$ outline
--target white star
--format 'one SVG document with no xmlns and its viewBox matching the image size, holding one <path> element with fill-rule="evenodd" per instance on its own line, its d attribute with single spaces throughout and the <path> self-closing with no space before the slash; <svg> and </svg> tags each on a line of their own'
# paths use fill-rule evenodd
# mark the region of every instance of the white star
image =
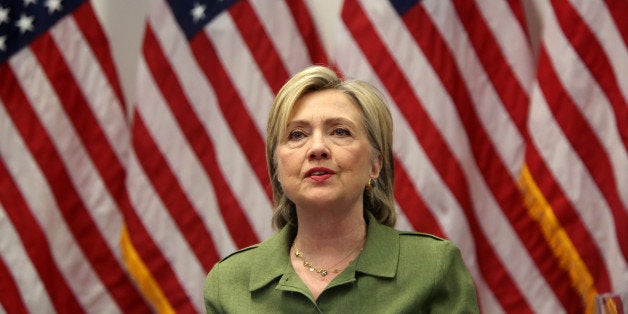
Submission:
<svg viewBox="0 0 628 314">
<path fill-rule="evenodd" d="M 195 3 L 194 8 L 191 10 L 191 14 L 195 23 L 199 21 L 204 18 L 205 18 L 205 11 L 206 7 L 204 5 L 200 5 L 197 1 L 197 3 Z"/>
<path fill-rule="evenodd" d="M 0 36 L 0 51 L 5 51 L 6 49 L 6 36 Z"/>
<path fill-rule="evenodd" d="M 4 23 L 8 23 L 9 21 L 9 13 L 10 9 L 8 8 L 0 7 L 0 25 L 2 25 Z"/>
<path fill-rule="evenodd" d="M 30 4 L 36 4 L 37 2 L 37 0 L 24 0 L 24 7 L 26 7 Z"/>
<path fill-rule="evenodd" d="M 20 18 L 17 22 L 16 25 L 20 30 L 21 33 L 25 33 L 27 31 L 32 31 L 33 29 L 33 24 L 34 18 L 31 16 L 27 16 L 23 14 L 22 14 Z"/>
<path fill-rule="evenodd" d="M 49 14 L 51 14 L 56 11 L 61 11 L 62 7 L 61 2 L 61 0 L 47 0 L 45 4 L 45 5 L 48 9 Z"/>
</svg>

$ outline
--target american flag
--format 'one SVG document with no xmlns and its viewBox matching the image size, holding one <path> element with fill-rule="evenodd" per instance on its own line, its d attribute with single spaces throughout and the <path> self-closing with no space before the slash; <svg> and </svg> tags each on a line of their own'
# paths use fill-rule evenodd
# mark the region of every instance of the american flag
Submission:
<svg viewBox="0 0 628 314">
<path fill-rule="evenodd" d="M 337 1 L 337 11 L 323 12 L 314 1 L 151 1 L 145 28 L 137 72 L 137 88 L 132 106 L 125 104 L 107 39 L 89 2 L 23 0 L 0 7 L 0 312 L 203 312 L 202 288 L 205 274 L 220 257 L 271 236 L 272 201 L 264 153 L 266 116 L 274 95 L 288 78 L 309 64 L 330 64 L 346 77 L 365 79 L 378 87 L 389 103 L 394 119 L 395 189 L 399 229 L 424 231 L 456 242 L 475 281 L 483 313 L 592 312 L 595 294 L 628 289 L 628 1 L 559 0 L 530 2 L 510 0 Z M 321 26 L 332 27 L 331 45 L 322 46 Z"/>
<path fill-rule="evenodd" d="M 265 159 L 265 133 L 266 117 L 275 93 L 292 74 L 313 63 L 327 63 L 309 8 L 303 1 L 158 1 L 150 9 L 138 72 L 138 95 L 131 128 L 133 153 L 128 166 L 128 192 L 137 216 L 128 223 L 130 245 L 144 263 L 130 263 L 131 273 L 138 279 L 145 273 L 151 274 L 149 290 L 160 310 L 203 311 L 202 289 L 204 277 L 218 259 L 240 248 L 253 244 L 271 235 L 272 197 Z"/>
<path fill-rule="evenodd" d="M 126 106 L 107 40 L 89 1 L 43 1 L 0 1 L 0 304 L 0 312 L 17 313 L 78 313 L 86 311 L 104 313 L 150 311 L 151 307 L 126 271 L 119 244 L 124 209 L 129 205 L 124 187 L 125 173 L 124 163 L 128 153 L 129 130 L 126 117 Z"/>
<path fill-rule="evenodd" d="M 534 237 L 547 257 L 552 255 L 527 219 L 516 182 L 522 158 L 515 153 L 525 148 L 521 127 L 513 118 L 523 121 L 525 117 L 513 117 L 493 81 L 491 70 L 504 72 L 499 82 L 521 86 L 514 75 L 530 76 L 530 56 L 521 21 L 506 1 L 479 7 L 484 4 L 467 1 L 426 1 L 413 5 L 401 2 L 381 3 L 345 1 L 342 13 L 344 45 L 339 48 L 339 53 L 347 54 L 346 61 L 339 55 L 341 67 L 353 75 L 373 78 L 390 101 L 395 122 L 396 183 L 397 203 L 415 229 L 424 230 L 428 216 L 437 234 L 447 237 L 459 245 L 476 283 L 483 309 L 532 310 L 534 305 L 521 287 L 529 280 L 538 283 L 543 291 L 552 294 L 528 253 L 524 237 Z M 512 55 L 502 49 L 492 27 L 507 24 L 509 45 L 513 45 Z M 525 114 L 525 99 L 515 99 L 514 108 Z M 509 58 L 521 60 L 509 67 Z M 414 198 L 400 197 L 401 193 L 413 194 Z M 363 60 L 355 61 L 356 54 Z"/>
<path fill-rule="evenodd" d="M 342 28 L 335 56 L 340 69 L 349 75 L 373 80 L 390 101 L 395 122 L 396 198 L 400 209 L 415 230 L 424 230 L 445 236 L 459 245 L 477 286 L 481 308 L 486 312 L 593 312 L 593 298 L 598 293 L 628 289 L 628 155 L 628 108 L 627 1 L 561 1 L 537 2 L 541 10 L 538 49 L 534 48 L 523 2 L 515 1 L 395 1 L 385 2 L 345 0 L 342 11 Z"/>
</svg>

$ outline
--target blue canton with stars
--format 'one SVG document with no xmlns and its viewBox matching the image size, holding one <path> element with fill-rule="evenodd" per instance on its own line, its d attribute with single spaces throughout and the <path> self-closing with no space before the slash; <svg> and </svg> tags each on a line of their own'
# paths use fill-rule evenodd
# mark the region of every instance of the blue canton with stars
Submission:
<svg viewBox="0 0 628 314">
<path fill-rule="evenodd" d="M 168 3 L 172 10 L 181 28 L 189 40 L 208 23 L 225 10 L 238 1 L 236 0 L 168 0 Z"/>
<path fill-rule="evenodd" d="M 45 32 L 63 17 L 78 7 L 78 6 L 86 0 L 0 0 L 0 64 L 5 62 L 11 55 L 26 46 L 40 35 Z"/>
<path fill-rule="evenodd" d="M 391 3 L 399 15 L 402 16 L 411 8 L 421 1 L 419 0 L 390 0 Z"/>
</svg>

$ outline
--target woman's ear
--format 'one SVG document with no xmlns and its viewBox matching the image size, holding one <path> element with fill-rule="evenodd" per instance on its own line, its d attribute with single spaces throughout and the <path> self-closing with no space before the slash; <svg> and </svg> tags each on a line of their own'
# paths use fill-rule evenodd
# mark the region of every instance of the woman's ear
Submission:
<svg viewBox="0 0 628 314">
<path fill-rule="evenodd" d="M 381 154 L 380 153 L 376 153 L 371 159 L 371 166 L 370 177 L 373 178 L 378 178 L 383 164 L 383 158 Z"/>
</svg>

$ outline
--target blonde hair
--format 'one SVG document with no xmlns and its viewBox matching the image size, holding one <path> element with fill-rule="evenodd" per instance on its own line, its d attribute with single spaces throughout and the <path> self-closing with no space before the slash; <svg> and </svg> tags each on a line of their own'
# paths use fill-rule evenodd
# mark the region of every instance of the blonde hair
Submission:
<svg viewBox="0 0 628 314">
<path fill-rule="evenodd" d="M 285 196 L 277 177 L 277 164 L 275 158 L 275 152 L 280 139 L 284 138 L 289 118 L 296 102 L 307 93 L 329 89 L 333 89 L 343 92 L 361 111 L 364 126 L 370 143 L 376 154 L 381 156 L 382 166 L 375 188 L 365 190 L 363 200 L 365 210 L 370 211 L 379 222 L 385 225 L 394 226 L 396 219 L 393 197 L 393 177 L 394 173 L 392 147 L 392 118 L 390 112 L 383 99 L 375 88 L 366 82 L 355 80 L 341 80 L 332 69 L 322 66 L 311 66 L 294 75 L 279 91 L 273 103 L 268 120 L 267 129 L 266 156 L 272 187 L 274 203 L 273 224 L 276 228 L 280 229 L 289 223 L 296 224 L 297 220 L 295 204 Z"/>
</svg>

